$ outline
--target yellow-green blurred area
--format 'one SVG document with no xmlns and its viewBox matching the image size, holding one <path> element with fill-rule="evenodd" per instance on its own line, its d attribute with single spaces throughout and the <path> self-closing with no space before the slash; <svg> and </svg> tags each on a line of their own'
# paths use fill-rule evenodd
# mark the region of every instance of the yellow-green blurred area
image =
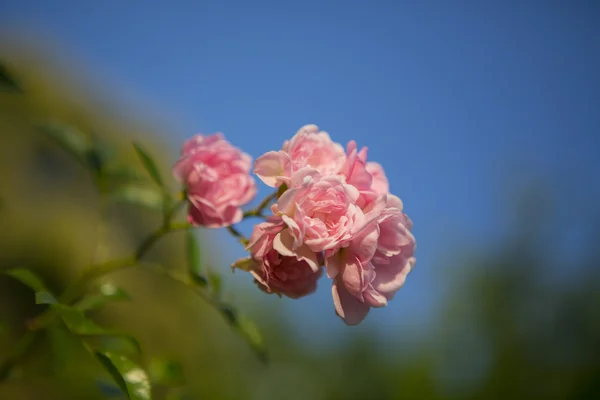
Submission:
<svg viewBox="0 0 600 400">
<path fill-rule="evenodd" d="M 589 244 L 567 262 L 554 256 L 553 245 L 565 240 L 561 224 L 553 220 L 550 227 L 543 216 L 554 213 L 543 182 L 533 182 L 505 211 L 512 224 L 511 234 L 486 247 L 466 246 L 439 258 L 433 268 L 447 281 L 441 311 L 427 329 L 412 333 L 420 338 L 412 341 L 400 336 L 383 341 L 368 332 L 344 336 L 344 329 L 334 331 L 341 337 L 326 340 L 335 345 L 313 346 L 324 338 L 301 336 L 293 329 L 298 323 L 275 302 L 260 302 L 262 294 L 249 283 L 246 288 L 229 288 L 228 268 L 221 268 L 226 296 L 236 307 L 258 321 L 271 362 L 263 365 L 216 311 L 189 289 L 140 265 L 101 279 L 125 288 L 133 300 L 109 304 L 91 315 L 99 324 L 135 335 L 143 346 L 142 365 L 151 372 L 160 367 L 159 359 L 180 362 L 181 372 L 172 386 L 158 382 L 153 387 L 153 399 L 240 399 L 599 399 L 600 395 L 600 255 L 600 212 L 589 216 L 589 224 L 580 242 Z M 31 52 L 9 52 L 0 56 L 12 83 L 0 82 L 0 268 L 25 267 L 37 272 L 53 292 L 59 293 L 89 264 L 129 254 L 161 221 L 160 213 L 143 207 L 110 202 L 101 214 L 102 202 L 89 172 L 37 126 L 41 121 L 54 121 L 92 136 L 115 164 L 133 166 L 144 174 L 130 142 L 139 139 L 160 162 L 163 177 L 170 177 L 165 127 L 158 128 L 137 113 L 127 114 L 106 105 L 119 101 L 84 90 L 71 82 L 81 71 L 68 68 L 46 54 Z M 76 339 L 51 328 L 38 337 L 32 350 L 0 385 L 0 399 L 85 399 L 124 398 L 103 387 L 111 379 Z M 3 275 L 0 279 L 0 363 L 27 330 L 27 321 L 44 311 L 45 305 L 35 305 L 33 292 L 24 285 Z M 143 259 L 178 271 L 185 267 L 184 236 L 179 231 L 162 239 Z M 209 235 L 201 234 L 202 257 L 210 263 L 231 263 L 226 250 Z M 167 178 L 173 194 L 179 188 Z"/>
</svg>

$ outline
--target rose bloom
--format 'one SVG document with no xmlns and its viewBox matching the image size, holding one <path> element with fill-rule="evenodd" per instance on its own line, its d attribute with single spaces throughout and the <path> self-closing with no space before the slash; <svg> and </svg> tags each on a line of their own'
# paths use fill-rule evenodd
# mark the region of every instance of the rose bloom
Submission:
<svg viewBox="0 0 600 400">
<path fill-rule="evenodd" d="M 349 325 L 356 325 L 365 318 L 371 307 L 385 307 L 387 303 L 403 285 L 408 274 L 414 267 L 416 260 L 414 256 L 416 241 L 411 232 L 412 222 L 402 211 L 402 203 L 396 196 L 388 195 L 381 197 L 367 214 L 365 226 L 352 238 L 347 248 L 337 252 L 326 252 L 325 259 L 328 277 L 333 278 L 332 295 L 337 314 Z"/>
<path fill-rule="evenodd" d="M 254 171 L 261 180 L 269 186 L 275 187 L 285 183 L 288 187 L 293 173 L 302 168 L 307 167 L 313 168 L 323 175 L 330 175 L 337 174 L 344 164 L 346 157 L 343 147 L 339 144 L 332 141 L 327 133 L 320 131 L 316 125 L 305 125 L 288 141 L 284 142 L 282 150 L 268 152 L 256 160 Z"/>
<path fill-rule="evenodd" d="M 318 280 L 322 274 L 322 270 L 317 254 L 307 251 L 298 255 L 288 253 L 286 247 L 281 245 L 281 232 L 285 226 L 280 218 L 272 217 L 267 221 L 255 226 L 248 245 L 251 255 L 249 259 L 240 261 L 238 265 L 244 265 L 243 269 L 248 270 L 254 277 L 260 289 L 268 293 L 276 293 L 292 298 L 297 298 L 308 295 L 316 290 Z M 278 251 L 282 250 L 283 254 Z"/>
<path fill-rule="evenodd" d="M 360 194 L 357 203 L 361 208 L 366 208 L 370 202 L 389 192 L 389 184 L 382 166 L 375 162 L 367 162 L 367 153 L 368 149 L 364 146 L 359 152 L 355 141 L 350 141 L 347 146 L 347 155 L 345 163 L 340 171 L 340 175 L 344 178 L 346 182 L 357 188 Z"/>
<path fill-rule="evenodd" d="M 283 242 L 291 253 L 295 253 L 303 246 L 307 246 L 312 251 L 316 253 L 326 250 L 336 249 L 347 245 L 353 235 L 364 223 L 364 213 L 356 203 L 359 196 L 358 190 L 354 186 L 344 183 L 343 177 L 336 175 L 322 176 L 317 170 L 307 167 L 294 173 L 290 182 L 292 187 L 284 192 L 272 208 L 273 213 L 280 216 L 289 229 L 281 233 L 284 238 Z"/>
<path fill-rule="evenodd" d="M 204 136 L 199 134 L 186 141 L 182 148 L 180 157 L 173 169 L 174 176 L 184 184 L 186 188 L 189 205 L 188 221 L 193 224 L 213 228 L 225 227 L 238 222 L 243 218 L 243 213 L 240 207 L 253 199 L 256 193 L 255 181 L 250 175 L 252 161 L 250 156 L 230 144 L 220 132 L 212 135 Z"/>
</svg>

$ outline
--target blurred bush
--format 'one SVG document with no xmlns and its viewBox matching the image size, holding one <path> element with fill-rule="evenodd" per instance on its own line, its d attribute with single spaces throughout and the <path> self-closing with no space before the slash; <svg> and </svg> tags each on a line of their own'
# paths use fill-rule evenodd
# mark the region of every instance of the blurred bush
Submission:
<svg viewBox="0 0 600 400">
<path fill-rule="evenodd" d="M 262 366 L 220 317 L 187 289 L 140 267 L 118 273 L 107 278 L 126 288 L 134 300 L 110 305 L 93 316 L 104 324 L 137 335 L 144 349 L 144 363 L 155 377 L 154 398 L 265 399 L 600 399 L 600 285 L 598 240 L 600 213 L 590 214 L 585 252 L 562 260 L 553 245 L 568 239 L 550 209 L 540 217 L 540 207 L 550 204 L 547 194 L 541 204 L 535 192 L 524 194 L 514 209 L 514 226 L 509 237 L 486 248 L 465 248 L 442 259 L 446 260 L 435 268 L 449 285 L 443 306 L 430 331 L 421 333 L 420 347 L 408 349 L 401 339 L 379 343 L 376 335 L 354 335 L 351 341 L 339 336 L 339 345 L 314 351 L 294 333 L 294 325 L 274 306 L 255 308 L 249 300 L 263 295 L 255 291 L 239 306 L 252 309 L 261 321 L 272 360 L 268 366 Z M 87 171 L 36 126 L 37 121 L 53 120 L 72 126 L 106 145 L 107 157 L 137 163 L 130 140 L 141 138 L 153 154 L 167 159 L 166 144 L 158 142 L 161 135 L 140 117 L 123 117 L 124 111 L 101 105 L 108 103 L 68 83 L 73 70 L 53 70 L 51 61 L 37 53 L 3 53 L 4 77 L 0 84 L 0 268 L 24 266 L 35 270 L 59 293 L 80 269 L 95 259 L 106 259 L 127 253 L 161 221 L 154 212 L 122 204 L 112 204 L 105 212 L 111 224 L 101 229 L 100 200 Z M 118 393 L 102 392 L 97 383 L 107 381 L 107 376 L 82 348 L 56 335 L 46 335 L 36 343 L 35 350 L 0 386 L 0 399 L 71 399 L 118 398 Z M 26 321 L 44 309 L 33 304 L 32 291 L 17 282 L 0 276 L 0 359 L 24 332 Z M 184 265 L 183 234 L 176 233 L 162 240 L 146 259 L 177 269 Z M 169 391 L 163 383 L 174 380 L 178 389 Z M 157 360 L 173 360 L 178 363 L 164 364 Z M 168 177 L 168 163 L 161 164 Z"/>
</svg>

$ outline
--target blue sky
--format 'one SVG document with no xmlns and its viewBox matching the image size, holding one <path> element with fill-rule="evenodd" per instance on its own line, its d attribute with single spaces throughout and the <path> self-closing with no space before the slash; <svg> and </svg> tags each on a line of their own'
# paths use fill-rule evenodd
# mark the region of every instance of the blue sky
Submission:
<svg viewBox="0 0 600 400">
<path fill-rule="evenodd" d="M 392 191 L 404 200 L 406 211 L 413 220 L 418 244 L 417 267 L 391 307 L 371 313 L 364 329 L 397 330 L 425 327 L 440 301 L 439 291 L 448 272 L 438 270 L 453 267 L 457 261 L 445 265 L 444 260 L 456 244 L 489 245 L 509 228 L 510 198 L 506 188 L 515 184 L 527 185 L 527 176 L 541 176 L 557 187 L 563 217 L 575 222 L 586 217 L 577 212 L 599 198 L 600 156 L 600 7 L 592 1 L 565 2 L 553 1 L 454 2 L 444 1 L 316 1 L 288 2 L 204 1 L 196 2 L 40 1 L 11 0 L 0 3 L 0 24 L 43 35 L 92 68 L 93 76 L 151 105 L 173 123 L 168 139 L 175 148 L 193 133 L 221 131 L 236 145 L 255 157 L 278 147 L 304 124 L 315 123 L 344 145 L 350 139 L 369 147 L 369 159 L 380 162 L 387 171 Z M 310 332 L 328 333 L 340 324 L 333 315 L 328 283 L 324 279 L 317 297 L 285 304 L 298 319 L 316 321 Z"/>
</svg>

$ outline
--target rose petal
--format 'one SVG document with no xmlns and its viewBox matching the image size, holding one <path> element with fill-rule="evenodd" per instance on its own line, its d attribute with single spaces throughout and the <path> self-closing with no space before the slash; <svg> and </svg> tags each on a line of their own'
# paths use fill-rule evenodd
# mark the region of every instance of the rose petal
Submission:
<svg viewBox="0 0 600 400">
<path fill-rule="evenodd" d="M 341 283 L 339 278 L 334 280 L 332 287 L 332 297 L 337 315 L 341 317 L 347 325 L 356 325 L 363 321 L 371 308 L 366 304 L 361 302 L 348 292 L 343 283 Z"/>
</svg>

